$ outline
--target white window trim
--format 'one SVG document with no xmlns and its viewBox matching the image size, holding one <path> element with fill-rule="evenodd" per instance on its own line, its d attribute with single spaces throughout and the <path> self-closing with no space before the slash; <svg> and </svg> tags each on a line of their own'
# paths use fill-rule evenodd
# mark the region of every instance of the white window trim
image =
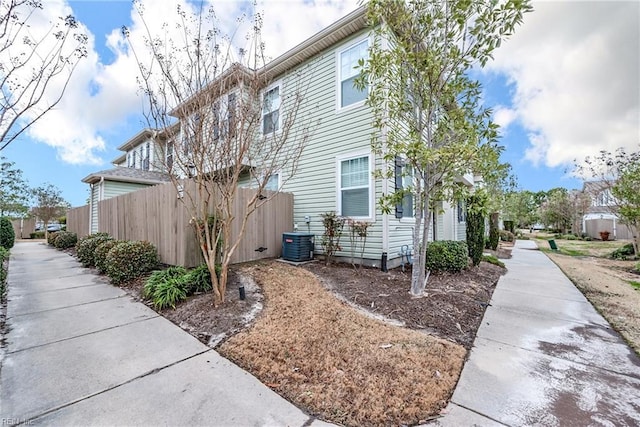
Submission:
<svg viewBox="0 0 640 427">
<path fill-rule="evenodd" d="M 399 219 L 400 223 L 409 223 L 414 224 L 415 222 L 415 215 L 416 205 L 415 198 L 414 196 L 413 205 L 413 212 L 411 216 L 405 215 L 403 211 L 403 217 Z M 405 165 L 401 168 L 403 168 L 403 172 L 404 174 L 404 168 L 406 168 L 407 167 L 406 158 L 402 159 L 405 160 Z M 404 180 L 405 176 L 403 175 L 403 188 L 405 188 L 404 184 Z M 414 177 L 414 187 L 415 185 L 415 175 Z"/>
<path fill-rule="evenodd" d="M 351 152 L 336 156 L 335 171 L 335 175 L 336 179 L 335 183 L 336 189 L 336 211 L 338 215 L 342 216 L 341 180 L 341 162 L 347 160 L 368 156 L 369 162 L 369 216 L 349 217 L 358 220 L 375 221 L 375 180 L 373 176 L 374 159 L 373 154 L 370 150 L 361 150 L 359 151 Z"/>
<path fill-rule="evenodd" d="M 265 190 L 272 191 L 281 191 L 282 185 L 282 175 L 280 171 L 274 171 L 267 179 L 267 183 L 271 176 L 276 175 L 277 177 L 277 190 L 270 190 L 266 188 L 266 182 L 265 185 Z"/>
<path fill-rule="evenodd" d="M 283 91 L 282 80 L 278 80 L 262 90 L 260 95 L 261 105 L 260 133 L 264 137 L 280 134 L 282 132 L 283 102 Z M 280 102 L 278 118 L 278 128 L 276 131 L 266 134 L 264 132 L 264 96 L 267 92 L 279 86 L 279 92 Z"/>
<path fill-rule="evenodd" d="M 368 40 L 368 47 L 372 46 L 372 37 L 368 34 L 364 34 L 354 39 L 353 39 L 346 44 L 342 45 L 336 50 L 335 55 L 335 109 L 336 113 L 340 113 L 361 107 L 366 103 L 366 99 L 349 105 L 344 107 L 341 106 L 342 87 L 341 72 L 341 57 L 342 53 L 365 40 Z"/>
</svg>

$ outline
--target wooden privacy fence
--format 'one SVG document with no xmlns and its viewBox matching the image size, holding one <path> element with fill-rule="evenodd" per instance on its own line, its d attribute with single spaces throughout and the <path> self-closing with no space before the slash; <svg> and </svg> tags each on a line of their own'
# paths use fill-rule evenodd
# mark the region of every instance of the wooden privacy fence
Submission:
<svg viewBox="0 0 640 427">
<path fill-rule="evenodd" d="M 30 218 L 28 219 L 15 219 L 11 221 L 14 231 L 15 237 L 22 239 L 30 238 L 30 234 L 35 231 L 36 218 Z"/>
<path fill-rule="evenodd" d="M 625 225 L 616 220 L 615 223 L 615 238 L 614 235 L 614 219 L 593 219 L 585 221 L 585 231 L 588 236 L 596 239 L 600 239 L 599 233 L 602 231 L 608 231 L 610 234 L 610 240 L 617 239 L 632 239 L 633 235 L 628 226 Z"/>
<path fill-rule="evenodd" d="M 83 237 L 89 234 L 90 228 L 90 208 L 89 204 L 84 206 L 75 208 L 68 210 L 66 216 L 67 224 L 67 230 L 75 232 L 79 238 Z"/>
<path fill-rule="evenodd" d="M 148 240 L 157 247 L 161 262 L 172 265 L 191 267 L 201 264 L 203 260 L 194 229 L 190 222 L 190 217 L 173 184 L 163 184 L 136 191 L 99 202 L 98 207 L 98 231 L 108 233 L 118 240 Z M 293 223 L 293 193 L 279 193 L 255 211 L 250 218 L 243 238 L 232 258 L 232 263 L 237 263 L 281 256 L 282 232 L 291 231 Z M 241 220 L 244 215 L 247 202 L 255 193 L 255 189 L 239 188 L 234 205 L 234 214 L 236 219 L 232 228 L 232 234 L 234 241 L 240 230 Z M 87 231 L 90 212 L 87 205 L 83 214 L 86 219 Z M 77 232 L 75 228 L 71 228 L 68 217 L 68 226 L 70 230 Z"/>
</svg>

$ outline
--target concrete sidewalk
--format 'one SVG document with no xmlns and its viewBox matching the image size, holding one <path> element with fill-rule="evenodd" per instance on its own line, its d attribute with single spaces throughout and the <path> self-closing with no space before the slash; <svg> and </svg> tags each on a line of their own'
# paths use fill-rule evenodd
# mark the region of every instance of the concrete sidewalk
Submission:
<svg viewBox="0 0 640 427">
<path fill-rule="evenodd" d="M 284 426 L 323 425 L 276 394 L 253 377 L 141 303 L 135 302 L 124 292 L 83 268 L 71 257 L 40 242 L 18 242 L 11 252 L 8 281 L 7 344 L 0 360 L 0 419 L 3 426 L 24 422 L 61 425 L 270 425 Z"/>
<path fill-rule="evenodd" d="M 554 263 L 540 251 L 533 241 L 516 241 L 512 259 L 504 260 L 509 272 L 500 279 L 476 337 L 474 345 L 448 408 L 448 414 L 434 424 L 445 426 L 479 425 L 484 426 L 566 426 L 575 425 L 640 426 L 640 360 Z"/>
</svg>

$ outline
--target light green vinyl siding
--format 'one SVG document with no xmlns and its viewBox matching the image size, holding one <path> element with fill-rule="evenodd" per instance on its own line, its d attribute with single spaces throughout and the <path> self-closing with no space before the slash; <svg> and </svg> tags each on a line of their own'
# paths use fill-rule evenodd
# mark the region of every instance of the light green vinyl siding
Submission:
<svg viewBox="0 0 640 427">
<path fill-rule="evenodd" d="M 362 105 L 341 110 L 337 110 L 337 87 L 336 52 L 348 46 L 356 40 L 361 40 L 365 32 L 362 32 L 315 57 L 299 68 L 313 73 L 298 116 L 301 120 L 311 113 L 314 123 L 318 123 L 302 154 L 296 176 L 288 178 L 283 171 L 283 191 L 294 193 L 294 221 L 298 226 L 299 231 L 310 231 L 316 235 L 316 251 L 321 252 L 321 238 L 323 231 L 321 214 L 337 210 L 337 182 L 338 176 L 337 157 L 359 152 L 370 152 L 371 125 L 372 119 L 369 108 Z M 382 228 L 381 213 L 376 205 L 369 221 L 375 221 L 369 230 L 366 246 L 365 257 L 377 262 L 380 258 L 382 250 Z M 338 255 L 350 258 L 350 247 L 347 227 L 340 242 L 343 249 Z M 287 89 L 294 86 L 294 82 L 286 76 L 281 76 L 283 84 L 283 96 L 287 97 Z M 374 183 L 377 195 L 381 189 L 380 182 Z M 308 226 L 304 220 L 305 216 L 311 217 Z"/>
<path fill-rule="evenodd" d="M 148 187 L 150 185 L 146 184 L 130 183 L 114 181 L 110 181 L 104 180 L 104 190 L 102 199 L 104 200 L 134 191 L 144 188 Z"/>
<path fill-rule="evenodd" d="M 98 230 L 98 206 L 100 187 L 101 183 L 96 183 L 91 188 L 91 213 L 90 230 L 90 234 L 96 233 Z"/>
</svg>

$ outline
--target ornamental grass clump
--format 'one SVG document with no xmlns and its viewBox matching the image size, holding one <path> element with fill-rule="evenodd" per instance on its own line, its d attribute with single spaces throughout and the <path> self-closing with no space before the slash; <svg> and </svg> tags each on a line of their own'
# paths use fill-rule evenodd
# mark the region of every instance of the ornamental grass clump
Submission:
<svg viewBox="0 0 640 427">
<path fill-rule="evenodd" d="M 129 280 L 136 278 L 147 272 L 151 271 L 157 267 L 159 261 L 156 247 L 148 241 L 127 241 L 119 244 L 114 247 L 108 252 L 106 262 L 107 267 L 106 272 L 113 284 L 117 285 Z"/>
</svg>

